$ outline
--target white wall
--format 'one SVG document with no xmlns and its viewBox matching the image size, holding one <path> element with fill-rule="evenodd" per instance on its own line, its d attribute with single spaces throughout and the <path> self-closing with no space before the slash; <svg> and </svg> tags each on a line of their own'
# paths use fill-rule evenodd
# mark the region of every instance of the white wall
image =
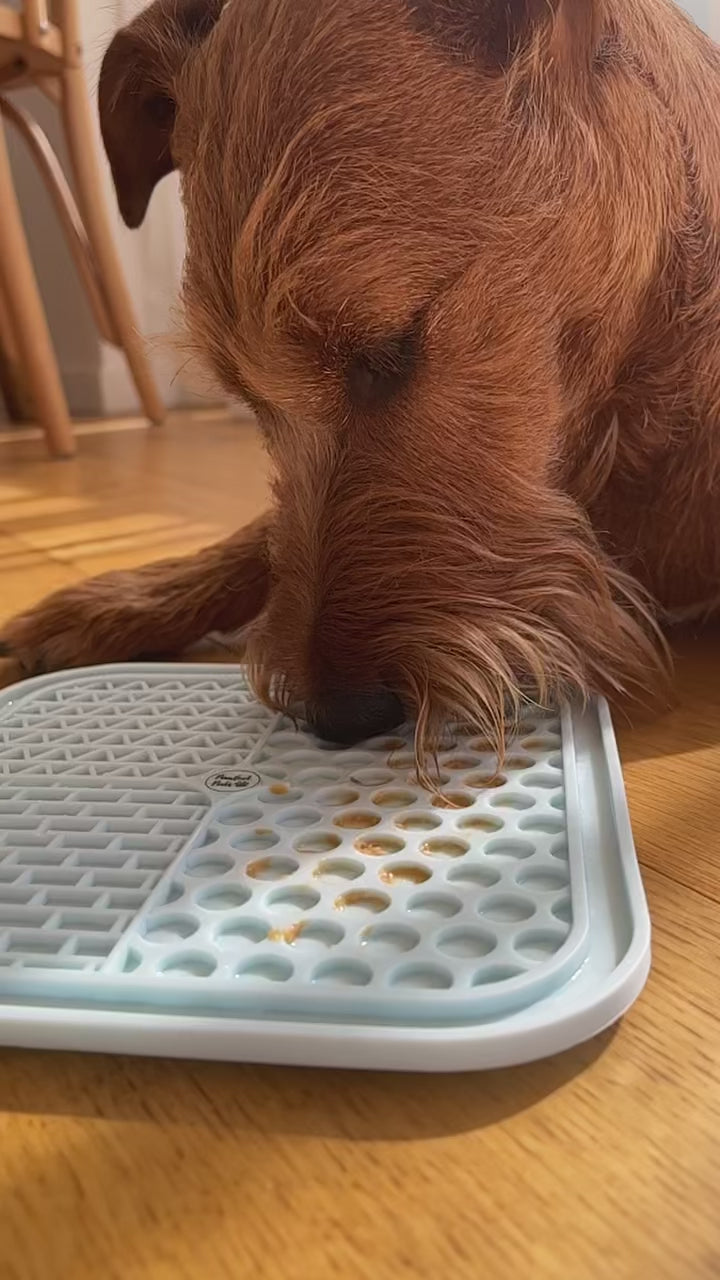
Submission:
<svg viewBox="0 0 720 1280">
<path fill-rule="evenodd" d="M 720 41 L 720 0 L 680 0 L 681 5 L 693 18 L 700 26 Z"/>
<path fill-rule="evenodd" d="M 71 411 L 77 415 L 118 414 L 137 411 L 137 400 L 122 354 L 100 340 L 46 191 L 20 140 L 8 128 L 7 133 L 17 192 L 22 206 L 25 225 Z M 108 208 L 141 331 L 151 340 L 151 359 L 166 402 L 173 406 L 194 400 L 193 392 L 176 373 L 179 357 L 163 348 L 162 338 L 173 328 L 172 312 L 176 302 L 184 252 L 183 218 L 176 177 L 167 178 L 157 191 L 144 227 L 129 233 L 120 218 L 97 127 L 97 146 L 102 159 L 102 176 Z M 103 53 L 115 30 L 147 4 L 145 0 L 78 0 L 85 47 L 85 63 L 93 104 Z M 39 92 L 32 90 L 17 94 L 18 101 L 32 112 L 46 130 L 62 161 L 66 158 L 55 110 Z"/>
</svg>

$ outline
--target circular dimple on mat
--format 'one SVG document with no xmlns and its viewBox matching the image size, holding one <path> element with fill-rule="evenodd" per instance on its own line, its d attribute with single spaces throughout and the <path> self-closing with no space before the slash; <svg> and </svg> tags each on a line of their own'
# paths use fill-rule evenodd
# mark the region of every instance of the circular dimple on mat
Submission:
<svg viewBox="0 0 720 1280">
<path fill-rule="evenodd" d="M 246 904 L 249 900 L 251 895 L 245 887 L 237 884 L 225 883 L 210 887 L 199 893 L 196 899 L 197 905 L 207 910 L 217 911 L 224 910 L 234 910 Z"/>
<path fill-rule="evenodd" d="M 467 776 L 464 780 L 466 786 L 472 787 L 479 790 L 498 789 L 506 785 L 508 780 L 506 776 L 502 774 L 495 774 L 484 772 L 477 772 Z"/>
<path fill-rule="evenodd" d="M 280 811 L 275 818 L 276 824 L 290 830 L 301 830 L 322 821 L 322 814 L 319 810 L 307 807 L 298 807 Z"/>
<path fill-rule="evenodd" d="M 542 752 L 555 749 L 561 745 L 560 738 L 554 735 L 545 734 L 532 737 L 523 740 L 521 744 L 523 750 L 529 751 Z"/>
<path fill-rule="evenodd" d="M 298 774 L 296 779 L 298 783 L 304 786 L 321 786 L 337 782 L 343 777 L 343 771 L 338 769 L 333 769 L 325 767 L 318 767 L 305 770 Z"/>
<path fill-rule="evenodd" d="M 461 772 L 470 770 L 476 768 L 479 762 L 476 755 L 454 755 L 449 758 L 442 761 L 442 767 L 453 772 Z"/>
<path fill-rule="evenodd" d="M 378 914 L 388 909 L 391 901 L 387 894 L 371 890 L 350 890 L 338 897 L 335 901 L 335 909 L 339 911 L 353 910 Z"/>
<path fill-rule="evenodd" d="M 565 831 L 565 822 L 562 818 L 549 815 L 538 814 L 518 819 L 518 828 L 529 833 L 546 834 L 550 835 L 554 834 L 559 835 Z"/>
<path fill-rule="evenodd" d="M 405 751 L 393 754 L 392 759 L 393 766 L 396 770 L 407 769 L 414 769 L 416 764 L 416 757 L 414 751 Z M 394 775 L 390 775 L 390 781 L 392 781 Z"/>
<path fill-rule="evenodd" d="M 360 860 L 345 856 L 339 856 L 331 858 L 323 859 L 317 866 L 313 874 L 316 878 L 333 883 L 345 881 L 352 881 L 361 877 L 365 870 L 365 866 Z"/>
<path fill-rule="evenodd" d="M 379 807 L 384 808 L 396 809 L 409 807 L 417 801 L 417 794 L 407 789 L 395 788 L 375 792 L 371 798 L 373 804 Z"/>
<path fill-rule="evenodd" d="M 532 796 L 518 792 L 508 792 L 502 791 L 490 797 L 489 802 L 493 807 L 520 811 L 532 808 L 536 802 Z"/>
<path fill-rule="evenodd" d="M 229 842 L 233 848 L 241 852 L 263 852 L 273 847 L 279 843 L 279 836 L 270 829 L 260 827 L 232 838 Z"/>
<path fill-rule="evenodd" d="M 550 800 L 550 805 L 557 810 L 564 812 L 566 807 L 565 802 L 565 797 L 564 792 L 560 792 L 557 794 L 552 796 Z"/>
<path fill-rule="evenodd" d="M 555 791 L 562 785 L 562 781 L 557 772 L 544 771 L 540 770 L 534 770 L 522 777 L 522 784 L 527 787 L 542 790 L 550 790 Z"/>
<path fill-rule="evenodd" d="M 407 911 L 425 917 L 449 918 L 459 913 L 463 905 L 460 899 L 450 894 L 426 893 L 420 893 L 413 896 L 407 904 Z"/>
<path fill-rule="evenodd" d="M 522 975 L 525 971 L 520 967 L 508 965 L 494 965 L 479 971 L 472 979 L 472 986 L 492 986 L 510 981 Z"/>
<path fill-rule="evenodd" d="M 237 803 L 223 806 L 216 814 L 217 820 L 226 826 L 245 826 L 261 822 L 263 817 L 263 811 L 258 805 Z"/>
<path fill-rule="evenodd" d="M 352 805 L 359 799 L 359 791 L 348 787 L 337 786 L 317 792 L 314 798 L 318 803 L 329 807 L 340 808 Z"/>
<path fill-rule="evenodd" d="M 426 856 L 432 858 L 455 859 L 464 857 L 469 851 L 470 845 L 463 840 L 444 836 L 425 840 L 420 846 L 420 852 Z"/>
<path fill-rule="evenodd" d="M 555 753 L 547 758 L 545 762 L 546 767 L 561 771 L 563 770 L 563 760 L 562 753 Z"/>
<path fill-rule="evenodd" d="M 290 908 L 295 911 L 308 911 L 317 906 L 321 899 L 320 893 L 312 887 L 300 885 L 276 890 L 269 893 L 266 899 L 266 906 L 271 909 Z"/>
<path fill-rule="evenodd" d="M 412 884 L 419 885 L 427 882 L 432 877 L 432 871 L 425 867 L 414 864 L 391 863 L 379 870 L 379 877 L 382 882 L 389 885 L 400 884 Z"/>
<path fill-rule="evenodd" d="M 485 888 L 490 888 L 499 883 L 501 876 L 500 872 L 490 865 L 482 863 L 463 862 L 449 871 L 447 878 L 449 883 L 464 884 Z"/>
<path fill-rule="evenodd" d="M 257 860 L 249 864 L 246 869 L 246 874 L 255 880 L 278 880 L 288 877 L 298 870 L 299 864 L 296 859 L 283 855 L 272 855 L 268 857 Z"/>
<path fill-rule="evenodd" d="M 394 774 L 389 770 L 376 768 L 365 768 L 357 771 L 351 775 L 351 781 L 361 786 L 370 788 L 381 787 L 393 782 L 394 778 Z"/>
<path fill-rule="evenodd" d="M 432 802 L 433 807 L 440 809 L 455 810 L 471 807 L 475 802 L 475 797 L 466 792 L 458 791 L 450 791 L 438 793 L 433 797 Z"/>
<path fill-rule="evenodd" d="M 536 910 L 535 904 L 529 899 L 522 895 L 499 895 L 483 901 L 478 908 L 480 914 L 489 921 L 499 923 L 518 923 L 532 917 Z"/>
<path fill-rule="evenodd" d="M 564 838 L 553 842 L 549 851 L 551 856 L 561 861 L 567 862 L 569 859 L 569 851 L 567 842 Z"/>
<path fill-rule="evenodd" d="M 258 799 L 265 804 L 275 804 L 292 803 L 302 799 L 303 793 L 301 789 L 297 788 L 291 788 L 287 783 L 280 781 L 271 785 L 258 794 Z"/>
<path fill-rule="evenodd" d="M 499 861 L 509 862 L 527 859 L 533 856 L 536 850 L 534 844 L 528 840 L 516 839 L 496 839 L 490 841 L 486 846 L 484 851 L 487 856 Z"/>
<path fill-rule="evenodd" d="M 439 828 L 442 824 L 441 818 L 435 814 L 424 812 L 412 812 L 397 815 L 394 819 L 395 826 L 402 830 L 409 831 L 427 831 Z"/>
<path fill-rule="evenodd" d="M 460 817 L 456 824 L 458 831 L 481 831 L 487 833 L 492 833 L 497 832 L 503 829 L 505 824 L 501 818 L 494 816 L 481 813 L 474 813 L 470 815 Z"/>
<path fill-rule="evenodd" d="M 491 932 L 470 927 L 458 926 L 446 930 L 438 936 L 436 944 L 439 950 L 449 956 L 459 959 L 471 959 L 484 957 L 492 952 L 497 946 L 497 939 Z"/>
<path fill-rule="evenodd" d="M 379 815 L 362 810 L 348 810 L 337 815 L 334 819 L 334 825 L 344 829 L 355 830 L 360 830 L 370 828 L 379 824 L 381 819 Z"/>
<path fill-rule="evenodd" d="M 168 915 L 166 916 L 151 916 L 145 924 L 143 932 L 146 939 L 153 943 L 162 943 L 190 937 L 198 931 L 199 924 L 192 916 Z"/>
<path fill-rule="evenodd" d="M 508 771 L 516 772 L 525 770 L 531 768 L 536 765 L 536 760 L 532 757 L 528 755 L 509 755 L 503 762 L 503 767 Z"/>
<path fill-rule="evenodd" d="M 405 842 L 400 838 L 378 834 L 377 836 L 359 837 L 354 842 L 354 849 L 359 853 L 367 857 L 378 857 L 400 853 L 405 849 Z"/>
<path fill-rule="evenodd" d="M 370 948 L 375 953 L 388 955 L 403 952 L 409 952 L 419 945 L 422 936 L 416 929 L 400 925 L 386 925 L 380 924 L 365 928 L 360 935 L 361 945 Z"/>
<path fill-rule="evenodd" d="M 342 986 L 367 986 L 372 981 L 373 971 L 369 965 L 359 961 L 351 960 L 339 961 L 329 960 L 318 966 L 312 974 L 311 982 Z"/>
<path fill-rule="evenodd" d="M 566 888 L 568 883 L 568 876 L 566 871 L 559 867 L 557 868 L 539 868 L 522 871 L 516 878 L 517 883 L 533 892 L 548 893 L 556 893 Z"/>
<path fill-rule="evenodd" d="M 453 984 L 453 977 L 451 972 L 439 966 L 428 964 L 410 964 L 396 970 L 390 975 L 389 982 L 391 986 L 396 987 L 429 990 L 446 990 L 451 988 Z"/>
<path fill-rule="evenodd" d="M 231 945 L 240 941 L 244 941 L 257 944 L 265 940 L 268 935 L 268 927 L 265 922 L 253 917 L 231 919 L 220 926 L 215 936 L 216 942 L 221 945 Z"/>
<path fill-rule="evenodd" d="M 496 749 L 496 744 L 492 742 L 488 737 L 480 736 L 475 738 L 469 743 L 470 749 L 481 754 L 494 753 Z"/>
<path fill-rule="evenodd" d="M 189 952 L 173 956 L 161 964 L 159 971 L 162 975 L 185 976 L 203 978 L 209 977 L 214 973 L 217 966 L 214 958 L 202 952 Z"/>
<path fill-rule="evenodd" d="M 569 896 L 561 899 L 552 906 L 551 910 L 554 917 L 563 923 L 570 924 L 572 921 L 572 906 Z"/>
<path fill-rule="evenodd" d="M 334 833 L 321 831 L 314 831 L 295 839 L 293 846 L 294 850 L 301 854 L 318 854 L 329 853 L 338 848 L 342 845 L 342 838 Z"/>
<path fill-rule="evenodd" d="M 536 963 L 547 961 L 558 952 L 567 940 L 567 931 L 546 929 L 547 930 L 532 930 L 522 934 L 514 940 L 514 948 L 521 957 Z"/>
<path fill-rule="evenodd" d="M 232 858 L 226 855 L 209 853 L 203 852 L 189 855 L 182 869 L 186 875 L 199 878 L 215 878 L 228 872 L 235 866 Z"/>
<path fill-rule="evenodd" d="M 292 977 L 294 970 L 293 964 L 287 959 L 277 956 L 264 956 L 251 959 L 241 964 L 235 972 L 235 978 L 245 980 L 252 980 L 259 979 L 274 982 L 286 982 Z"/>
<path fill-rule="evenodd" d="M 338 925 L 322 921 L 302 921 L 299 931 L 293 945 L 301 949 L 320 947 L 329 949 L 341 943 L 345 935 L 345 931 Z"/>
</svg>

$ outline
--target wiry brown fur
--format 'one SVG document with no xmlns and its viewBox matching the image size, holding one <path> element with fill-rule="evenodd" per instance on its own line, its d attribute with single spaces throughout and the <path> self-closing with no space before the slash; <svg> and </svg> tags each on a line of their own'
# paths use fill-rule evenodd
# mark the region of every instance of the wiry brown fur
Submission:
<svg viewBox="0 0 720 1280">
<path fill-rule="evenodd" d="M 322 705 L 344 688 L 392 687 L 418 717 L 420 744 L 427 744 L 446 715 L 483 721 L 500 738 L 507 700 L 652 685 L 663 655 L 654 620 L 715 610 L 720 602 L 720 52 L 665 0 L 315 0 L 234 0 L 226 9 L 200 0 L 160 0 L 113 49 L 105 132 L 125 207 L 140 215 L 148 191 L 125 188 L 117 139 L 147 125 L 143 95 L 164 94 L 178 104 L 172 151 L 182 171 L 188 223 L 185 305 L 188 337 L 226 389 L 254 404 L 276 469 L 274 512 L 265 525 L 187 562 L 104 579 L 60 594 L 5 628 L 7 642 L 27 663 L 53 666 L 135 656 L 256 619 L 249 648 L 257 685 L 268 702 Z M 152 51 L 152 76 L 137 90 L 137 44 Z"/>
</svg>

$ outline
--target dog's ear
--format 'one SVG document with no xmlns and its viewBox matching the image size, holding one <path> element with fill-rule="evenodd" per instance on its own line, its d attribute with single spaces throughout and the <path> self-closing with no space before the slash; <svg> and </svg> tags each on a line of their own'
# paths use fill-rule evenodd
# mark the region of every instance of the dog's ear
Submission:
<svg viewBox="0 0 720 1280">
<path fill-rule="evenodd" d="M 174 81 L 190 52 L 207 38 L 225 6 L 225 0 L 155 0 L 151 7 L 115 36 L 105 56 L 99 82 L 99 98 L 101 129 L 115 184 L 121 213 L 128 227 L 138 227 L 143 220 L 153 191 L 157 183 L 175 168 L 172 152 L 172 138 L 175 116 Z"/>
<path fill-rule="evenodd" d="M 526 44 L 530 36 L 541 26 L 547 28 L 558 56 L 586 60 L 595 47 L 599 36 L 601 0 L 407 0 L 412 17 L 419 28 L 431 34 L 453 53 L 465 59 L 477 59 L 490 69 L 502 70 L 509 65 Z"/>
</svg>

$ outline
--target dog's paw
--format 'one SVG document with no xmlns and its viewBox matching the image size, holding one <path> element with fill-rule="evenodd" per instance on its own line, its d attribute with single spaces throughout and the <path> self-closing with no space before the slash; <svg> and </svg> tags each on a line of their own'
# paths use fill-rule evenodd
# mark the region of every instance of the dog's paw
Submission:
<svg viewBox="0 0 720 1280">
<path fill-rule="evenodd" d="M 48 597 L 37 606 L 0 626 L 0 656 L 14 661 L 27 676 L 64 668 L 127 661 L 162 650 L 152 598 L 136 589 L 135 575 L 119 572 L 65 589 Z"/>
</svg>

